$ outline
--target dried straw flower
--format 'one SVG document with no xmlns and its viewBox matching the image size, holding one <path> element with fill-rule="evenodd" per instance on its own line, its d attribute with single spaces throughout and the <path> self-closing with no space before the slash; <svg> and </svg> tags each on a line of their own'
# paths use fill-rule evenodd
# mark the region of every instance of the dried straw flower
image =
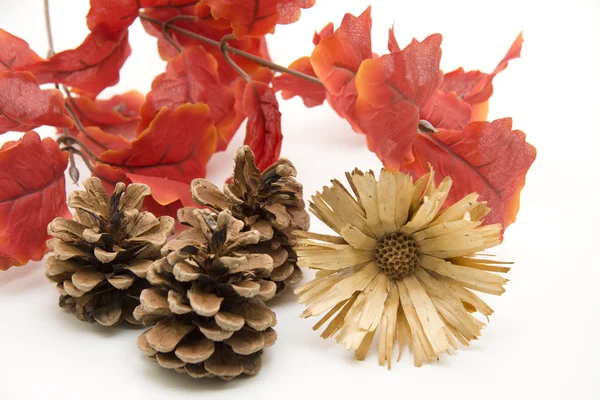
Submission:
<svg viewBox="0 0 600 400">
<path fill-rule="evenodd" d="M 508 272 L 504 263 L 478 257 L 476 253 L 500 244 L 502 227 L 498 224 L 482 226 L 483 218 L 489 211 L 485 202 L 478 202 L 475 192 L 440 212 L 453 183 L 448 176 L 435 188 L 433 172 L 424 176 L 414 184 L 411 177 L 403 173 L 382 169 L 378 182 L 372 171 L 365 173 L 358 170 L 346 175 L 355 197 L 337 180 L 311 198 L 310 211 L 341 236 L 334 236 L 298 231 L 297 236 L 303 238 L 295 249 L 298 256 L 298 265 L 317 269 L 316 279 L 295 290 L 300 303 L 307 305 L 302 318 L 327 313 L 315 326 L 315 331 L 331 319 L 321 336 L 326 339 L 335 335 L 337 342 L 355 351 L 356 359 L 366 359 L 378 326 L 380 330 L 379 349 L 379 364 L 391 367 L 392 350 L 397 340 L 400 346 L 398 361 L 405 344 L 414 352 L 415 367 L 437 358 L 439 354 L 457 348 L 457 341 L 465 345 L 479 336 L 485 324 L 470 314 L 477 311 L 487 317 L 494 311 L 470 290 L 499 295 L 503 293 L 506 279 L 492 272 Z"/>
</svg>

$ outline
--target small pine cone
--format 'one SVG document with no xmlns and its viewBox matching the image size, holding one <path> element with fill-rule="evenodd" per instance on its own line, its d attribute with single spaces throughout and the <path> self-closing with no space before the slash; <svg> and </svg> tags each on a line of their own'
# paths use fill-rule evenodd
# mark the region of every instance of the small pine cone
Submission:
<svg viewBox="0 0 600 400">
<path fill-rule="evenodd" d="M 224 186 L 224 191 L 220 191 L 216 186 L 204 179 L 197 179 L 192 182 L 192 194 L 194 201 L 217 212 L 229 209 L 234 217 L 243 221 L 261 234 L 261 242 L 254 251 L 270 254 L 274 261 L 274 267 L 270 279 L 277 283 L 279 293 L 285 289 L 286 285 L 295 284 L 302 280 L 302 272 L 296 263 L 297 257 L 292 247 L 297 243 L 293 230 L 309 230 L 309 216 L 305 209 L 302 186 L 295 178 L 297 171 L 288 159 L 280 159 L 262 173 L 256 166 L 253 151 L 246 145 L 236 151 L 234 158 L 235 164 L 232 182 Z"/>
<path fill-rule="evenodd" d="M 49 280 L 56 283 L 60 295 L 59 304 L 63 309 L 74 310 L 78 320 L 98 323 L 105 326 L 111 326 L 126 320 L 131 323 L 138 323 L 133 316 L 133 311 L 139 303 L 139 295 L 144 288 L 149 287 L 146 277 L 147 269 L 160 255 L 160 250 L 174 230 L 174 219 L 168 216 L 157 218 L 151 213 L 140 211 L 145 197 L 151 193 L 149 187 L 142 184 L 117 184 L 111 198 L 107 194 L 98 178 L 89 178 L 83 184 L 85 190 L 75 191 L 69 196 L 68 205 L 74 209 L 74 220 L 56 218 L 48 226 L 48 234 L 54 237 L 47 242 L 53 253 L 46 262 L 46 275 Z"/>
<path fill-rule="evenodd" d="M 254 375 L 261 369 L 263 347 L 272 346 L 276 339 L 276 333 L 272 328 L 276 323 L 275 314 L 263 303 L 276 294 L 276 284 L 268 279 L 273 264 L 270 256 L 250 252 L 246 246 L 258 243 L 261 234 L 255 230 L 248 230 L 243 222 L 234 218 L 227 210 L 216 215 L 207 209 L 184 208 L 179 210 L 178 217 L 181 223 L 191 227 L 165 246 L 162 250 L 164 257 L 152 264 L 146 277 L 154 286 L 143 291 L 140 298 L 141 303 L 134 312 L 135 317 L 146 325 L 156 324 L 138 338 L 138 347 L 163 367 L 186 373 L 195 378 L 208 377 L 217 377 L 228 380 L 242 374 Z"/>
</svg>

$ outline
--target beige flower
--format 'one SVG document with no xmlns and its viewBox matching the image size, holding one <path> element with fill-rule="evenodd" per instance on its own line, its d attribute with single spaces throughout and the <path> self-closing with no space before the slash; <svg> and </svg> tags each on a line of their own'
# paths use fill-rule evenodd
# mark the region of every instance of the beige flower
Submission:
<svg viewBox="0 0 600 400">
<path fill-rule="evenodd" d="M 398 360 L 406 343 L 413 352 L 415 366 L 421 366 L 425 360 L 437 359 L 439 354 L 457 348 L 457 342 L 467 345 L 479 336 L 485 324 L 471 315 L 475 310 L 487 317 L 494 311 L 470 290 L 499 295 L 503 293 L 506 279 L 492 272 L 506 272 L 510 269 L 504 263 L 482 258 L 475 253 L 500 244 L 502 227 L 498 224 L 483 225 L 483 218 L 489 211 L 485 202 L 478 202 L 475 192 L 441 211 L 452 184 L 448 176 L 435 188 L 433 171 L 414 183 L 409 175 L 382 169 L 378 182 L 372 171 L 366 173 L 356 170 L 346 175 L 355 197 L 337 180 L 311 198 L 310 211 L 340 236 L 325 235 L 308 232 L 297 232 L 299 244 L 295 249 L 299 257 L 298 264 L 318 270 L 314 280 L 295 290 L 301 304 L 305 304 L 304 318 L 326 313 L 315 326 L 315 331 L 331 319 L 321 336 L 326 339 L 333 336 L 348 349 L 354 349 L 357 360 L 365 359 L 379 326 L 379 364 L 391 367 L 392 350 L 397 340 L 400 348 Z"/>
</svg>

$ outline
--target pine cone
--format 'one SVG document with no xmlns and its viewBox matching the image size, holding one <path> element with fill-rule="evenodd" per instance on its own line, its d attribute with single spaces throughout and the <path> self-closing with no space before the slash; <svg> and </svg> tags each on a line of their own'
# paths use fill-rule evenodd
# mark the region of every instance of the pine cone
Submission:
<svg viewBox="0 0 600 400">
<path fill-rule="evenodd" d="M 69 196 L 68 205 L 74 209 L 74 220 L 56 218 L 48 226 L 48 234 L 54 237 L 47 242 L 53 253 L 46 262 L 46 275 L 50 281 L 56 282 L 60 294 L 59 307 L 75 311 L 76 318 L 88 322 L 97 322 L 102 325 L 111 326 L 125 320 L 132 323 L 138 323 L 133 316 L 133 311 L 138 304 L 141 291 L 149 285 L 145 278 L 147 270 L 154 260 L 160 257 L 160 250 L 174 230 L 174 219 L 168 216 L 157 218 L 151 213 L 140 211 L 145 197 L 151 193 L 147 185 L 133 184 L 126 187 L 124 183 L 118 183 L 111 198 L 107 194 L 98 178 L 88 178 L 83 185 L 85 190 L 75 191 Z"/>
<path fill-rule="evenodd" d="M 254 375 L 261 369 L 262 348 L 272 345 L 276 339 L 276 333 L 272 328 L 276 322 L 275 314 L 263 303 L 276 294 L 276 283 L 266 279 L 272 271 L 273 262 L 270 255 L 251 253 L 245 246 L 257 244 L 261 236 L 258 231 L 245 229 L 245 224 L 224 210 L 217 215 L 206 209 L 183 208 L 179 210 L 178 217 L 181 223 L 191 227 L 165 246 L 162 250 L 164 257 L 150 266 L 147 278 L 154 286 L 141 293 L 141 305 L 136 308 L 133 315 L 146 325 L 156 324 L 139 337 L 138 345 L 145 354 L 154 359 L 163 367 L 186 373 L 195 378 L 208 377 L 217 377 L 228 380 L 242 374 Z"/>
<path fill-rule="evenodd" d="M 225 185 L 223 192 L 210 182 L 204 179 L 197 179 L 192 182 L 192 197 L 198 204 L 209 207 L 214 211 L 230 210 L 234 217 L 243 221 L 261 234 L 261 240 L 254 251 L 270 254 L 274 261 L 274 267 L 270 279 L 277 283 L 279 294 L 289 284 L 296 284 L 302 280 L 302 272 L 296 263 L 297 257 L 292 247 L 297 243 L 292 231 L 297 230 L 309 230 L 309 216 L 305 209 L 301 184 L 295 178 L 297 171 L 288 159 L 280 159 L 262 173 L 256 166 L 253 153 L 248 146 L 243 146 L 236 151 L 234 159 L 235 164 L 232 182 Z"/>
</svg>

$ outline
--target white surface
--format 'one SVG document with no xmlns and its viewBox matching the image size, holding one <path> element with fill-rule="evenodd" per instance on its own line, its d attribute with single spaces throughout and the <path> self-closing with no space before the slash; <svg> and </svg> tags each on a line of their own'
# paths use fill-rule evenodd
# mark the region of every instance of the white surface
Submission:
<svg viewBox="0 0 600 400">
<path fill-rule="evenodd" d="M 597 0 L 545 1 L 361 1 L 318 0 L 315 8 L 305 11 L 297 24 L 277 28 L 276 36 L 268 37 L 272 59 L 284 65 L 312 51 L 312 32 L 333 20 L 338 27 L 344 12 L 361 13 L 370 2 L 373 6 L 373 41 L 375 51 L 385 53 L 388 27 L 395 21 L 399 44 L 437 32 L 444 34 L 442 67 L 447 72 L 461 65 L 468 69 L 493 70 L 521 29 L 526 39 L 521 57 L 496 78 L 490 118 L 513 116 L 515 128 L 524 130 L 539 154 L 528 176 L 518 222 L 508 229 L 505 242 L 495 251 L 501 258 L 516 261 L 504 296 L 486 298 L 496 311 L 480 340 L 435 364 L 413 369 L 411 355 L 388 370 L 378 366 L 375 352 L 364 362 L 358 362 L 333 340 L 324 341 L 310 329 L 316 320 L 299 320 L 301 309 L 290 292 L 272 304 L 278 315 L 278 342 L 265 353 L 262 373 L 255 377 L 228 382 L 196 380 L 162 369 L 145 359 L 134 343 L 139 331 L 131 329 L 110 329 L 82 323 L 58 308 L 56 288 L 45 280 L 41 262 L 0 273 L 0 399 L 180 399 L 207 396 L 211 399 L 252 398 L 271 399 L 353 398 L 452 399 L 600 399 L 599 291 L 600 265 L 597 258 L 599 178 L 598 133 L 600 49 L 600 4 Z M 366 149 L 364 138 L 356 134 L 327 105 L 307 110 L 298 98 L 280 102 L 285 137 L 282 154 L 295 162 L 307 197 L 334 178 L 355 167 L 380 169 L 380 161 Z M 165 68 L 156 54 L 155 42 L 136 22 L 130 31 L 133 52 L 122 71 L 121 84 L 104 92 L 102 97 L 133 88 L 146 93 L 153 77 Z M 27 40 L 38 53 L 46 54 L 42 0 L 0 0 L 0 27 Z M 52 0 L 52 17 L 57 51 L 76 46 L 86 35 L 85 19 L 88 3 L 83 0 Z M 227 150 L 211 159 L 208 177 L 220 185 L 230 171 L 232 152 L 244 139 L 241 131 Z M 324 226 L 314 219 L 313 230 L 324 232 Z M 18 136 L 8 133 L 0 141 Z"/>
</svg>

